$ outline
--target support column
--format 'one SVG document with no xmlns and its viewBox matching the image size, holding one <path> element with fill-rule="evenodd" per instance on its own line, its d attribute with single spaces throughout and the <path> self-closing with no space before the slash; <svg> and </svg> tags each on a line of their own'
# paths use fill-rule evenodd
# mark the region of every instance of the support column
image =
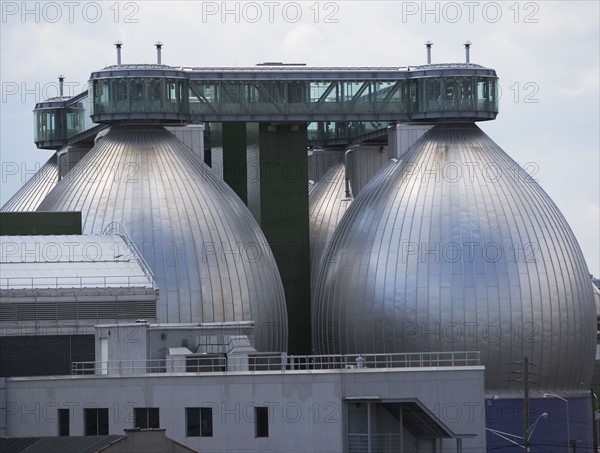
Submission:
<svg viewBox="0 0 600 453">
<path fill-rule="evenodd" d="M 306 124 L 294 125 L 287 124 L 272 126 L 266 123 L 259 123 L 260 198 L 260 224 L 274 254 L 283 283 L 287 304 L 289 341 L 288 350 L 289 354 L 311 354 L 310 280 L 309 263 L 309 227 L 308 220 L 307 129 Z"/>
<path fill-rule="evenodd" d="M 246 152 L 247 148 L 246 129 L 246 122 L 224 122 L 222 126 L 223 160 L 223 179 L 236 193 L 245 204 L 248 205 L 247 173 L 247 157 Z"/>
</svg>

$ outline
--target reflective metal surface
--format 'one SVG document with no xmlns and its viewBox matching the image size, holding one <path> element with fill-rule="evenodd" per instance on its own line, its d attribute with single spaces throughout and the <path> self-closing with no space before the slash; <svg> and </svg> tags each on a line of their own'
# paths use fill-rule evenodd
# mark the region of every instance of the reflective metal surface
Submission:
<svg viewBox="0 0 600 453">
<path fill-rule="evenodd" d="M 160 290 L 159 321 L 171 323 L 196 322 L 255 321 L 257 326 L 256 347 L 263 351 L 283 351 L 287 346 L 287 319 L 283 287 L 270 249 L 259 227 L 246 207 L 229 187 L 213 175 L 210 169 L 179 142 L 177 138 L 160 126 L 119 126 L 112 129 L 57 185 L 41 204 L 38 211 L 82 211 L 84 234 L 100 233 L 112 222 L 118 222 L 129 234 L 154 273 L 155 280 Z"/>
<path fill-rule="evenodd" d="M 353 199 L 345 195 L 345 173 L 343 160 L 337 160 L 321 178 L 318 182 L 309 187 L 309 223 L 311 267 L 311 294 L 314 294 L 315 285 L 321 264 L 322 255 L 344 213 Z"/>
<path fill-rule="evenodd" d="M 587 267 L 574 235 L 556 206 L 538 184 L 474 124 L 437 125 L 427 133 L 404 155 L 404 159 L 388 177 L 364 188 L 344 215 L 325 254 L 318 280 L 313 311 L 317 353 L 379 353 L 478 350 L 486 370 L 487 391 L 522 394 L 518 361 L 527 356 L 534 365 L 532 390 L 584 390 L 589 388 L 596 344 L 596 321 L 594 300 Z"/>
<path fill-rule="evenodd" d="M 0 209 L 0 212 L 21 211 L 32 211 L 36 209 L 44 198 L 52 189 L 58 181 L 59 175 L 57 154 L 55 153 Z"/>
</svg>

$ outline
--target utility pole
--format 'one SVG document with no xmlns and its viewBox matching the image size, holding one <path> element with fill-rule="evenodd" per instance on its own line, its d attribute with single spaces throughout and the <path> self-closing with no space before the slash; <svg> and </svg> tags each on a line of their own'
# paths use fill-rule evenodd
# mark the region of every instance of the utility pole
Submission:
<svg viewBox="0 0 600 453">
<path fill-rule="evenodd" d="M 529 361 L 528 357 L 524 357 L 523 362 L 523 372 L 524 394 L 524 431 L 525 453 L 530 453 L 529 434 Z"/>
<path fill-rule="evenodd" d="M 522 376 L 513 380 L 523 384 L 523 401 L 524 405 L 523 412 L 523 443 L 522 447 L 525 453 L 531 453 L 530 442 L 531 429 L 529 421 L 530 413 L 529 409 L 530 385 L 533 382 L 530 377 L 531 373 L 530 366 L 535 366 L 535 364 L 531 363 L 528 357 L 524 357 L 523 360 L 513 362 L 510 364 L 516 364 L 521 366 L 521 368 L 511 373 L 520 375 Z M 534 427 L 535 429 L 535 422 Z"/>
</svg>

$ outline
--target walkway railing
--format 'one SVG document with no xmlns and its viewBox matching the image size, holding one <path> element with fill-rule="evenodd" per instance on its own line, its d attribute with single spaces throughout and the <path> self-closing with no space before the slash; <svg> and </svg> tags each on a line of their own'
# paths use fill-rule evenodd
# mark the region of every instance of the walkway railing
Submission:
<svg viewBox="0 0 600 453">
<path fill-rule="evenodd" d="M 283 354 L 252 354 L 248 356 L 211 356 L 203 357 L 196 354 L 192 356 L 175 356 L 168 359 L 72 362 L 72 375 L 82 375 L 168 373 L 209 373 L 234 371 L 253 372 L 276 371 L 280 372 L 346 369 L 372 369 L 474 366 L 480 365 L 480 355 L 478 351 L 411 353 L 348 355 L 316 355 L 294 356 Z"/>
<path fill-rule="evenodd" d="M 399 434 L 388 433 L 386 434 L 347 434 L 347 449 L 348 453 L 394 453 L 402 451 L 406 453 L 418 453 L 417 448 L 402 440 L 402 436 Z M 401 451 L 401 445 L 403 448 Z"/>
<path fill-rule="evenodd" d="M 0 278 L 0 290 L 40 289 L 90 288 L 155 288 L 155 284 L 153 280 L 143 275 L 133 276 L 114 276 L 98 275 L 96 276 L 68 277 L 18 277 Z"/>
</svg>

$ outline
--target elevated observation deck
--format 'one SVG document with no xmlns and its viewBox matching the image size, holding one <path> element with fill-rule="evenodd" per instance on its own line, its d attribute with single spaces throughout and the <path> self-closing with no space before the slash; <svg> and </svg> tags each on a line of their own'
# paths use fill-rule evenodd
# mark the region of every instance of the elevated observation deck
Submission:
<svg viewBox="0 0 600 453">
<path fill-rule="evenodd" d="M 159 65 L 121 65 L 108 67 L 91 75 L 89 91 L 91 98 L 91 117 L 94 122 L 138 121 L 287 121 L 311 122 L 316 121 L 391 121 L 460 119 L 477 120 L 493 120 L 498 112 L 496 90 L 496 71 L 472 64 L 418 66 L 414 68 L 320 68 L 298 67 L 202 68 L 175 68 Z"/>
<path fill-rule="evenodd" d="M 155 122 L 165 124 L 199 122 L 344 122 L 348 123 L 398 121 L 425 121 L 430 122 L 453 121 L 479 121 L 495 119 L 498 113 L 497 77 L 494 70 L 470 63 L 455 63 L 405 67 L 351 67 L 328 68 L 293 66 L 217 67 L 213 68 L 177 67 L 155 64 L 109 66 L 91 74 L 88 91 L 76 97 L 37 104 L 35 111 L 37 147 L 47 147 L 88 130 L 80 120 L 85 111 L 80 104 L 88 104 L 91 122 L 110 124 L 122 122 Z"/>
<path fill-rule="evenodd" d="M 34 112 L 34 140 L 38 148 L 53 149 L 66 145 L 69 138 L 76 136 L 94 127 L 89 115 L 89 103 L 87 90 L 73 97 L 63 96 L 51 98 L 43 102 L 36 104 Z"/>
</svg>

